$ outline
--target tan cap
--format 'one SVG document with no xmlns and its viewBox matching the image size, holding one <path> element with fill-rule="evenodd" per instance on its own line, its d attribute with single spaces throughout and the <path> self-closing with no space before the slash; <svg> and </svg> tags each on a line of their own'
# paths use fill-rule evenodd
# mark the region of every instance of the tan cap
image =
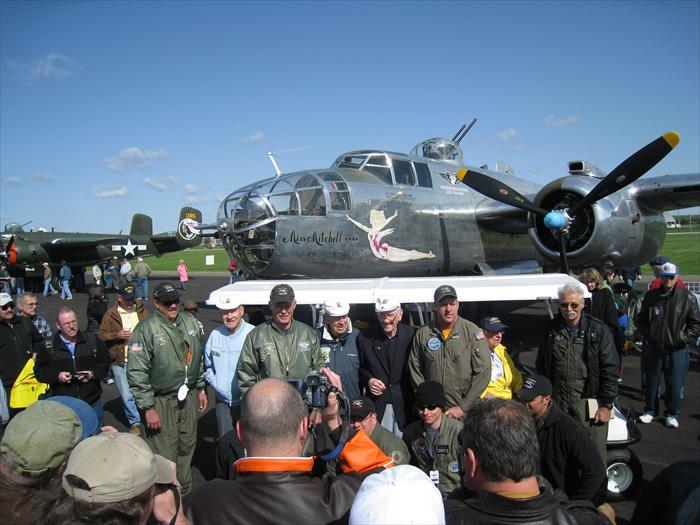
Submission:
<svg viewBox="0 0 700 525">
<path fill-rule="evenodd" d="M 154 454 L 148 445 L 142 438 L 126 433 L 107 432 L 84 440 L 77 445 L 70 456 L 63 476 L 62 485 L 67 494 L 77 500 L 100 503 L 125 501 L 143 493 L 155 484 L 174 484 L 175 476 L 170 464 L 164 457 Z M 71 475 L 83 481 L 90 489 L 80 488 L 70 482 Z"/>
</svg>

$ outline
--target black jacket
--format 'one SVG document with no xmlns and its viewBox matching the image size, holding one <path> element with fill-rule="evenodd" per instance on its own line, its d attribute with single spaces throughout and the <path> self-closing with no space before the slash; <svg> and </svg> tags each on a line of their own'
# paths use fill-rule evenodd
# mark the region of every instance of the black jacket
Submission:
<svg viewBox="0 0 700 525">
<path fill-rule="evenodd" d="M 511 499 L 488 491 L 476 491 L 473 496 L 467 499 L 448 499 L 445 503 L 445 516 L 447 525 L 498 525 L 502 524 L 571 525 L 609 525 L 609 521 L 597 511 L 592 503 L 585 501 L 569 501 L 562 492 L 553 490 L 545 480 L 538 478 L 540 489 L 540 495 L 533 498 L 522 500 Z"/>
<path fill-rule="evenodd" d="M 606 469 L 593 442 L 580 423 L 567 414 L 552 400 L 550 409 L 543 423 L 537 423 L 537 433 L 541 457 L 541 474 L 554 488 L 563 491 L 570 499 L 591 500 L 601 505 L 604 501 L 603 485 L 607 482 Z"/>
<path fill-rule="evenodd" d="M 90 299 L 87 308 L 87 316 L 88 322 L 86 331 L 95 333 L 99 330 L 102 319 L 107 311 L 108 307 L 104 299 Z"/>
<path fill-rule="evenodd" d="M 9 393 L 17 377 L 32 354 L 41 352 L 46 346 L 43 338 L 29 318 L 15 315 L 9 322 L 0 321 L 0 375 L 3 384 Z"/>
<path fill-rule="evenodd" d="M 696 300 L 690 292 L 676 284 L 670 294 L 666 294 L 663 287 L 647 291 L 643 299 L 641 309 L 637 318 L 637 328 L 661 353 L 669 353 L 684 348 L 692 341 L 700 336 L 700 314 Z"/>
<path fill-rule="evenodd" d="M 104 344 L 94 333 L 78 332 L 74 357 L 70 352 L 61 338 L 59 332 L 53 336 L 53 346 L 51 350 L 45 350 L 37 354 L 36 363 L 34 369 L 37 379 L 50 385 L 49 395 L 53 396 L 60 395 L 75 397 L 81 399 L 89 404 L 95 403 L 101 396 L 101 386 L 100 382 L 106 375 L 110 364 L 110 360 Z M 70 383 L 59 383 L 58 376 L 61 371 L 69 371 L 74 377 Z M 77 372 L 90 370 L 93 374 L 92 379 L 84 383 L 79 381 L 77 377 Z"/>
<path fill-rule="evenodd" d="M 613 333 L 619 330 L 619 326 L 618 315 L 612 292 L 606 288 L 600 288 L 593 291 L 591 299 L 586 299 L 584 311 L 594 317 L 604 322 L 610 329 Z"/>
<path fill-rule="evenodd" d="M 360 367 L 359 372 L 360 386 L 365 388 L 368 396 L 374 401 L 378 422 L 382 420 L 387 404 L 392 404 L 399 427 L 402 431 L 409 422 L 413 420 L 413 398 L 414 394 L 410 381 L 410 375 L 408 371 L 408 358 L 415 329 L 408 325 L 399 322 L 396 337 L 396 347 L 394 352 L 389 352 L 389 340 L 379 325 L 374 326 L 367 331 L 360 334 L 357 339 L 357 345 L 360 356 Z M 388 387 L 379 397 L 371 395 L 368 383 L 371 378 L 378 378 Z"/>
<path fill-rule="evenodd" d="M 588 375 L 584 388 L 583 397 L 599 399 L 605 405 L 612 404 L 618 395 L 618 377 L 619 359 L 610 330 L 604 323 L 584 312 L 577 328 L 578 332 L 583 332 L 585 349 L 584 357 L 588 371 Z M 566 330 L 564 319 L 559 315 L 551 321 L 537 356 L 536 365 L 538 373 L 547 377 L 552 378 L 552 366 L 551 359 L 555 336 L 559 333 Z"/>
</svg>

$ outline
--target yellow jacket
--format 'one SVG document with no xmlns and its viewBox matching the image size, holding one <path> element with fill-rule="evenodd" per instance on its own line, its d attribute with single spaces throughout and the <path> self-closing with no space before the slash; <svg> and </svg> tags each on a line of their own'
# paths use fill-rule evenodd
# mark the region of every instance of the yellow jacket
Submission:
<svg viewBox="0 0 700 525">
<path fill-rule="evenodd" d="M 491 394 L 498 398 L 512 399 L 514 393 L 521 389 L 523 384 L 522 374 L 515 366 L 506 349 L 502 344 L 498 344 L 492 351 L 502 364 L 503 373 L 499 374 L 495 365 L 494 367 L 494 356 L 492 356 L 492 371 L 490 383 L 482 394 L 482 398 L 487 394 Z"/>
</svg>

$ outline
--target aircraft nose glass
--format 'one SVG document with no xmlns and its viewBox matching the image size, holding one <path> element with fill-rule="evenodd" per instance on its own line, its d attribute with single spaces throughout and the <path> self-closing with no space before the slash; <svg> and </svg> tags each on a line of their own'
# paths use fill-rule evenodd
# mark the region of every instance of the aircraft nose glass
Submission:
<svg viewBox="0 0 700 525">
<path fill-rule="evenodd" d="M 261 196 L 251 192 L 240 200 L 234 212 L 234 229 L 233 238 L 236 250 L 244 264 L 252 271 L 261 272 L 270 264 L 273 255 L 276 231 L 275 215 L 268 202 Z"/>
</svg>

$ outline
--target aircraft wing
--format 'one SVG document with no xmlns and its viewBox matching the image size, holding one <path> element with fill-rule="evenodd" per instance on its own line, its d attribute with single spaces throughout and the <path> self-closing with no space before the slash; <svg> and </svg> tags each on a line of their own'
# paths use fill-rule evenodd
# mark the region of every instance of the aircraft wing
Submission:
<svg viewBox="0 0 700 525">
<path fill-rule="evenodd" d="M 657 211 L 664 211 L 681 209 L 700 205 L 700 173 L 690 174 L 668 175 L 658 177 L 642 178 L 629 187 L 629 191 L 640 204 Z"/>
<path fill-rule="evenodd" d="M 475 209 L 475 217 L 480 227 L 499 233 L 514 235 L 520 234 L 524 235 L 528 233 L 528 212 L 524 210 L 488 199 L 484 199 Z"/>
<path fill-rule="evenodd" d="M 395 296 L 403 303 L 432 303 L 434 291 L 438 286 L 447 283 L 453 286 L 457 292 L 461 302 L 534 300 L 543 299 L 557 299 L 557 289 L 567 283 L 581 284 L 575 278 L 562 274 L 535 274 L 531 275 L 499 276 L 440 277 L 357 279 L 312 279 L 282 281 L 278 280 L 261 280 L 239 281 L 211 292 L 206 303 L 212 305 L 216 304 L 219 298 L 231 297 L 242 305 L 268 305 L 271 288 L 285 281 L 294 288 L 297 304 L 322 304 L 329 297 L 340 297 L 352 304 L 373 304 L 376 298 L 386 296 Z M 586 289 L 585 297 L 591 296 Z"/>
<path fill-rule="evenodd" d="M 58 237 L 49 241 L 41 242 L 42 246 L 47 247 L 64 247 L 69 248 L 90 247 L 102 244 L 110 244 L 121 243 L 124 241 L 124 237 L 106 236 L 99 236 L 87 237 L 82 235 L 78 238 L 73 238 L 68 236 Z"/>
</svg>

